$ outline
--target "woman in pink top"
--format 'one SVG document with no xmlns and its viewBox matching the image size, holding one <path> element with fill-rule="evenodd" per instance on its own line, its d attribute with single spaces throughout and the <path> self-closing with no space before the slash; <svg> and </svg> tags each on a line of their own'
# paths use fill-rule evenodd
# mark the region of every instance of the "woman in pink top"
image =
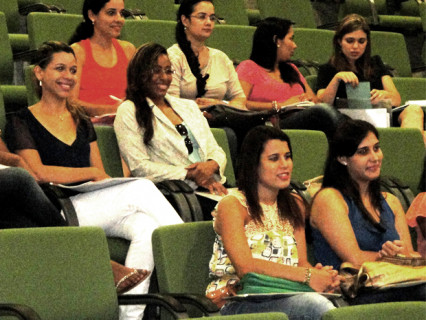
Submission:
<svg viewBox="0 0 426 320">
<path fill-rule="evenodd" d="M 90 116 L 97 116 L 116 112 L 118 106 L 124 97 L 127 84 L 126 77 L 127 65 L 135 51 L 135 47 L 129 42 L 116 39 L 120 34 L 124 21 L 123 13 L 124 5 L 124 0 L 85 0 L 83 7 L 84 20 L 77 28 L 75 33 L 70 40 L 77 59 L 77 76 L 79 80 L 72 92 L 71 98 L 76 104 L 81 105 Z"/>
<path fill-rule="evenodd" d="M 254 35 L 251 55 L 249 60 L 244 61 L 236 68 L 240 82 L 247 99 L 246 107 L 251 110 L 263 110 L 278 109 L 289 105 L 307 101 L 317 102 L 317 98 L 308 84 L 295 65 L 289 62 L 297 46 L 294 41 L 293 22 L 285 19 L 270 17 L 260 22 Z M 342 117 L 337 111 L 326 105 L 315 105 L 281 119 L 280 126 L 285 129 L 307 129 L 323 131 L 330 138 Z"/>
</svg>

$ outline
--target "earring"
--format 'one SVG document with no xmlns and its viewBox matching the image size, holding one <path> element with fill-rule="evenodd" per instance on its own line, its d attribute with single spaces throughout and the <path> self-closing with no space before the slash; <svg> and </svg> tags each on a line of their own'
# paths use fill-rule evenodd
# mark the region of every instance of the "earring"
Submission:
<svg viewBox="0 0 426 320">
<path fill-rule="evenodd" d="M 347 166 L 347 162 L 345 161 L 341 163 L 345 166 Z"/>
<path fill-rule="evenodd" d="M 186 25 L 185 27 L 184 25 L 184 31 L 188 30 L 187 29 Z"/>
<path fill-rule="evenodd" d="M 42 81 L 40 79 L 39 84 L 39 86 L 42 87 Z"/>
<path fill-rule="evenodd" d="M 95 23 L 94 19 L 93 21 L 92 19 L 92 25 L 96 24 Z"/>
<path fill-rule="evenodd" d="M 277 48 L 280 48 L 280 46 L 281 45 L 277 44 Z"/>
</svg>

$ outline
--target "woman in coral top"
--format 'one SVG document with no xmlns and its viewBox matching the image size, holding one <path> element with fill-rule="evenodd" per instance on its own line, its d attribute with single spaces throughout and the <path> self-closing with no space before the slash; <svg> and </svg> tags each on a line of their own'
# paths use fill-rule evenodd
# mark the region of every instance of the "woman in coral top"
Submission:
<svg viewBox="0 0 426 320">
<path fill-rule="evenodd" d="M 124 21 L 122 13 L 124 9 L 124 0 L 85 0 L 83 7 L 84 20 L 77 28 L 69 43 L 71 44 L 77 58 L 78 82 L 72 92 L 71 97 L 75 104 L 81 105 L 91 117 L 116 112 L 118 106 L 124 97 L 127 84 L 126 73 L 128 63 L 135 51 L 135 47 L 129 42 L 116 39 L 120 34 Z"/>
</svg>

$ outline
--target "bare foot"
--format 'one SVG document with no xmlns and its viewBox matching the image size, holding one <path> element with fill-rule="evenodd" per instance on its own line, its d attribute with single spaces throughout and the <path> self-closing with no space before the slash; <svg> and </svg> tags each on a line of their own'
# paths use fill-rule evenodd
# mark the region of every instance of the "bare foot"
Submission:
<svg viewBox="0 0 426 320">
<path fill-rule="evenodd" d="M 111 264 L 114 276 L 114 280 L 117 290 L 117 294 L 122 294 L 134 288 L 144 280 L 147 278 L 150 272 L 146 270 L 140 269 L 129 268 L 114 261 L 111 261 Z"/>
</svg>

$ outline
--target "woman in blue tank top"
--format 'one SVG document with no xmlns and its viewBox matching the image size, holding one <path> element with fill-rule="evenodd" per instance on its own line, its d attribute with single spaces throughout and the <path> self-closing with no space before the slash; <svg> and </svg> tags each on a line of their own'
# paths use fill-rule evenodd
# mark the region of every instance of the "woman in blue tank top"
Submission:
<svg viewBox="0 0 426 320">
<path fill-rule="evenodd" d="M 329 156 L 326 163 L 322 188 L 313 200 L 310 219 L 314 241 L 314 248 L 315 258 L 324 265 L 331 265 L 337 269 L 346 261 L 358 266 L 367 261 L 374 261 L 385 256 L 394 256 L 401 254 L 408 256 L 420 256 L 413 249 L 410 236 L 403 209 L 398 199 L 392 194 L 380 191 L 380 173 L 383 156 L 379 143 L 379 136 L 376 128 L 367 122 L 359 120 L 348 120 L 338 128 L 330 144 Z M 401 298 L 399 293 L 392 297 L 382 293 L 381 297 L 363 299 L 361 303 L 407 299 L 412 300 L 419 300 L 411 295 Z M 421 300 L 425 300 L 425 290 L 423 285 Z M 357 303 L 362 299 L 358 297 Z"/>
</svg>

